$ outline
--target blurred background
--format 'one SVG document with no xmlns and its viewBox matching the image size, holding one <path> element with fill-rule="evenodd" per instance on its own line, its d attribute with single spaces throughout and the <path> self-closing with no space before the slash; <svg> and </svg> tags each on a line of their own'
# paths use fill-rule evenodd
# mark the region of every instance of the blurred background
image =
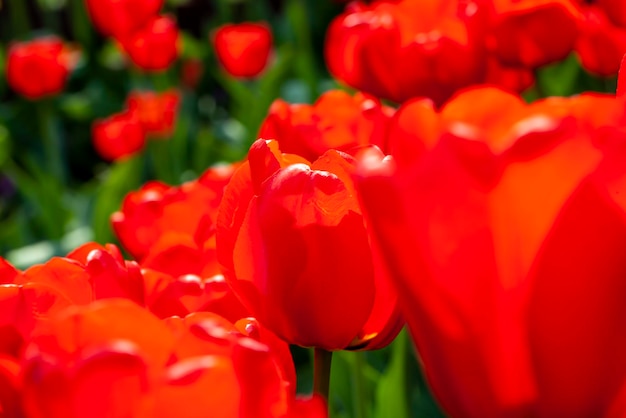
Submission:
<svg viewBox="0 0 626 418">
<path fill-rule="evenodd" d="M 0 77 L 0 254 L 19 267 L 26 267 L 55 255 L 62 255 L 84 241 L 115 242 L 108 219 L 126 193 L 150 179 L 159 179 L 173 185 L 195 178 L 208 167 L 222 161 L 236 161 L 244 157 L 272 100 L 280 97 L 290 102 L 311 102 L 323 91 L 336 86 L 326 70 L 323 59 L 323 45 L 326 26 L 343 8 L 336 2 L 311 0 L 267 1 L 168 0 L 160 13 L 174 17 L 180 30 L 180 50 L 178 59 L 165 71 L 149 72 L 132 65 L 113 39 L 102 35 L 90 21 L 84 0 L 2 0 L 0 4 L 0 73 L 5 74 L 7 53 L 14 43 L 51 35 L 59 36 L 75 54 L 76 62 L 65 87 L 59 94 L 39 100 L 27 100 L 9 87 L 5 76 Z M 130 92 L 137 90 L 165 91 L 175 88 L 180 96 L 179 110 L 171 136 L 168 141 L 148 141 L 146 148 L 132 158 L 114 162 L 107 161 L 98 155 L 92 143 L 92 127 L 95 121 L 121 111 Z M 271 26 L 274 47 L 268 68 L 256 79 L 239 81 L 220 71 L 210 40 L 214 29 L 227 22 L 267 22 Z M 61 179 L 49 174 L 44 143 L 52 143 L 63 166 Z"/>
</svg>

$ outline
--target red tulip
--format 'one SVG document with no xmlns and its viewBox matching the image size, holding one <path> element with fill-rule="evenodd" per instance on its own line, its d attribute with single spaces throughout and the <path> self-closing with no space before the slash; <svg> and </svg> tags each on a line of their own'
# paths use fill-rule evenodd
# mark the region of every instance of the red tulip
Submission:
<svg viewBox="0 0 626 418">
<path fill-rule="evenodd" d="M 379 268 L 376 256 L 372 250 L 350 174 L 353 170 L 354 158 L 338 151 L 329 151 L 310 166 L 306 163 L 288 164 L 298 157 L 280 154 L 275 142 L 259 140 L 251 147 L 247 163 L 238 170 L 226 190 L 219 216 L 217 237 L 221 260 L 227 272 L 226 276 L 235 291 L 259 321 L 289 343 L 332 350 L 382 347 L 392 340 L 401 325 L 396 309 L 396 297 Z"/>
<path fill-rule="evenodd" d="M 12 43 L 8 51 L 6 72 L 9 85 L 18 93 L 32 100 L 58 94 L 64 89 L 71 68 L 71 54 L 60 38 L 50 36 L 27 42 Z"/>
<path fill-rule="evenodd" d="M 141 27 L 157 14 L 164 4 L 164 0 L 85 0 L 86 6 L 92 21 L 95 25 L 103 34 L 119 38 L 125 37 Z"/>
<path fill-rule="evenodd" d="M 267 65 L 272 47 L 272 35 L 269 27 L 263 23 L 241 23 L 239 24 L 230 24 L 224 25 L 216 29 L 213 35 L 213 43 L 218 60 L 228 74 L 234 77 L 243 78 L 254 78 L 260 75 Z"/>
<path fill-rule="evenodd" d="M 596 2 L 606 13 L 609 18 L 617 25 L 622 27 L 626 27 L 626 4 L 619 0 L 597 0 Z"/>
<path fill-rule="evenodd" d="M 620 397 L 626 381 L 626 340 L 623 328 L 626 312 L 622 296 L 626 290 L 624 249 L 626 245 L 626 149 L 623 144 L 624 104 L 616 98 L 585 95 L 570 99 L 549 99 L 526 106 L 519 98 L 499 90 L 483 88 L 466 91 L 431 116 L 423 102 L 397 112 L 409 121 L 413 112 L 418 116 L 411 135 L 397 136 L 396 160 L 369 159 L 358 182 L 369 221 L 400 294 L 401 302 L 429 382 L 450 417 L 557 417 L 624 416 L 625 409 Z M 422 121 L 430 121 L 426 135 L 420 133 Z M 422 146 L 409 145 L 423 136 Z"/>
<path fill-rule="evenodd" d="M 180 186 L 173 187 L 159 182 L 148 182 L 139 191 L 128 194 L 124 199 L 121 210 L 112 215 L 111 220 L 114 231 L 125 248 L 146 267 L 154 268 L 160 265 L 167 268 L 167 272 L 175 276 L 187 274 L 200 274 L 204 277 L 209 277 L 219 273 L 219 269 L 209 253 L 215 251 L 214 237 L 217 212 L 223 193 L 224 188 L 229 181 L 236 167 L 235 165 L 210 168 L 197 180 L 188 182 Z M 159 254 L 170 249 L 180 248 L 180 255 L 185 252 L 185 248 L 191 249 L 192 255 L 186 258 L 189 262 L 179 263 L 158 262 Z M 197 257 L 196 251 L 202 252 L 206 250 L 208 258 Z M 146 258 L 151 258 L 152 262 L 146 265 Z"/>
<path fill-rule="evenodd" d="M 93 125 L 92 130 L 92 138 L 94 147 L 99 154 L 106 160 L 113 161 L 130 157 L 138 153 L 144 148 L 146 139 L 142 125 L 137 116 L 133 112 L 126 111 L 111 116 L 103 120 L 96 121 Z"/>
<path fill-rule="evenodd" d="M 179 31 L 175 21 L 171 18 L 167 16 L 159 16 L 151 19 L 143 26 L 135 31 L 127 37 L 118 39 L 134 64 L 140 68 L 147 71 L 161 71 L 166 69 L 178 58 L 179 52 Z"/>
<path fill-rule="evenodd" d="M 228 285 L 222 275 L 217 275 L 210 277 L 202 277 L 191 274 L 182 275 L 177 277 L 145 268 L 143 274 L 146 284 L 146 305 L 149 310 L 160 318 L 166 318 L 172 316 L 178 316 L 182 317 L 195 312 L 211 312 L 217 314 L 233 322 L 251 315 L 241 304 L 232 290 Z"/>
<path fill-rule="evenodd" d="M 24 416 L 21 407 L 21 398 L 19 378 L 20 367 L 17 361 L 10 357 L 0 354 L 0 417 L 7 418 L 20 417 Z"/>
<path fill-rule="evenodd" d="M 195 315 L 162 321 L 140 307 L 125 300 L 111 299 L 68 311 L 52 320 L 46 330 L 34 337 L 25 352 L 23 363 L 24 406 L 29 417 L 146 417 L 232 417 L 288 417 L 296 406 L 295 389 L 293 366 L 288 357 L 288 346 L 263 332 L 256 335 L 245 334 L 219 316 L 208 314 Z M 314 402 L 306 408 L 314 412 L 317 406 Z M 326 416 L 321 410 L 312 415 L 318 417 Z M 246 321 L 252 327 L 259 327 L 252 321 Z"/>
<path fill-rule="evenodd" d="M 149 91 L 135 91 L 130 93 L 126 102 L 126 106 L 130 112 L 135 113 L 146 133 L 156 138 L 170 137 L 174 128 L 181 96 L 174 90 L 161 93 L 157 93 Z"/>
<path fill-rule="evenodd" d="M 440 0 L 379 0 L 367 5 L 360 1 L 348 6 L 347 11 L 332 22 L 327 35 L 325 51 L 327 64 L 331 73 L 346 84 L 377 96 L 399 102 L 418 96 L 428 97 L 438 103 L 444 102 L 459 88 L 481 82 L 484 77 L 484 71 L 487 54 L 484 43 L 486 27 L 483 21 L 484 12 L 474 1 Z"/>
<path fill-rule="evenodd" d="M 563 59 L 573 50 L 577 35 L 577 26 L 578 12 L 570 0 L 492 0 L 491 32 L 488 42 L 502 62 L 507 65 L 520 66 L 533 69 Z"/>
<path fill-rule="evenodd" d="M 616 74 L 619 69 L 622 58 L 626 52 L 626 26 L 621 27 L 614 24 L 605 10 L 595 5 L 591 4 L 582 6 L 582 16 L 579 23 L 579 35 L 576 44 L 576 51 L 580 59 L 582 66 L 589 72 L 603 76 L 608 76 Z"/>
<path fill-rule="evenodd" d="M 359 93 L 353 96 L 339 90 L 332 90 L 321 95 L 314 105 L 299 104 L 291 105 L 280 99 L 276 100 L 270 108 L 269 113 L 262 125 L 258 137 L 268 139 L 274 139 L 278 141 L 283 152 L 300 155 L 309 160 L 315 160 L 329 149 L 347 150 L 354 147 L 371 144 L 385 149 L 388 123 L 394 109 L 382 105 L 379 100 L 371 96 Z"/>
</svg>

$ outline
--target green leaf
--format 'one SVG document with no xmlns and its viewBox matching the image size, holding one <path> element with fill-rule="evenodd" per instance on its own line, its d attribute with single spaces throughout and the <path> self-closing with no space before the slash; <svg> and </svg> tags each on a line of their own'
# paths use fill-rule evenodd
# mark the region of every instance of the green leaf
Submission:
<svg viewBox="0 0 626 418">
<path fill-rule="evenodd" d="M 143 160 L 142 156 L 138 156 L 113 164 L 105 175 L 100 187 L 96 189 L 96 195 L 93 210 L 93 223 L 94 239 L 98 242 L 103 243 L 115 241 L 115 237 L 110 225 L 110 216 L 121 207 L 121 203 L 125 195 L 129 192 L 137 188 L 141 185 L 143 179 L 142 174 L 143 164 Z"/>
<path fill-rule="evenodd" d="M 392 356 L 391 361 L 386 370 L 378 381 L 376 393 L 375 418 L 385 418 L 389 417 L 400 418 L 409 418 L 406 367 L 408 353 L 407 340 L 407 331 L 403 330 L 391 345 Z"/>
</svg>

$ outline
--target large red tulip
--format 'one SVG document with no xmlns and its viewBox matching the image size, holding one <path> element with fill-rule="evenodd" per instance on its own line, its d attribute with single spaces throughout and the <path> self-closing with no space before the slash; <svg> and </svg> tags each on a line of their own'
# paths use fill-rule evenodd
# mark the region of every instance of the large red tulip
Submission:
<svg viewBox="0 0 626 418">
<path fill-rule="evenodd" d="M 176 317 L 162 321 L 137 305 L 122 299 L 109 299 L 86 306 L 69 309 L 52 319 L 47 328 L 32 338 L 24 353 L 22 367 L 24 406 L 28 417 L 172 417 L 234 417 L 295 418 L 302 409 L 316 417 L 325 417 L 324 408 L 317 402 L 298 403 L 295 397 L 295 376 L 287 345 L 262 329 L 252 320 L 245 320 L 235 326 L 217 315 L 207 313 L 192 315 L 183 319 Z"/>
<path fill-rule="evenodd" d="M 403 127 L 396 135 L 395 159 L 371 158 L 358 181 L 368 218 L 400 294 L 403 308 L 428 379 L 437 398 L 451 417 L 576 417 L 625 416 L 624 391 L 626 387 L 626 305 L 623 297 L 626 292 L 626 153 L 624 142 L 624 103 L 617 98 L 585 95 L 570 99 L 547 99 L 528 106 L 515 96 L 496 89 L 482 88 L 464 92 L 438 112 L 420 101 L 398 110 Z"/>
<path fill-rule="evenodd" d="M 327 34 L 325 50 L 326 61 L 331 73 L 344 83 L 368 93 L 401 103 L 415 96 L 428 97 L 441 104 L 460 88 L 480 82 L 484 79 L 484 72 L 487 55 L 484 41 L 486 28 L 483 21 L 484 11 L 475 1 L 447 0 L 379 0 L 367 4 L 361 1 L 348 5 L 346 12 L 336 18 L 331 24 Z"/>
<path fill-rule="evenodd" d="M 401 325 L 396 308 L 396 296 L 379 267 L 377 255 L 370 245 L 370 238 L 363 219 L 358 199 L 350 175 L 354 168 L 355 157 L 331 149 L 311 165 L 300 157 L 280 153 L 276 142 L 261 140 L 252 145 L 247 162 L 235 174 L 226 190 L 218 219 L 218 255 L 232 287 L 260 322 L 290 343 L 332 350 L 382 347 L 392 340 Z"/>
</svg>

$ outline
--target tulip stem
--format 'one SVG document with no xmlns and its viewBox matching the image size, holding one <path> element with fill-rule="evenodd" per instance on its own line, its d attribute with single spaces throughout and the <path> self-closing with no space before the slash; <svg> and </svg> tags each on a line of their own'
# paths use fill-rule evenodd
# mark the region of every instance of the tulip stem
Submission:
<svg viewBox="0 0 626 418">
<path fill-rule="evenodd" d="M 353 368 L 352 374 L 353 378 L 353 402 L 355 418 L 366 418 L 366 410 L 367 412 L 366 404 L 369 398 L 366 394 L 363 379 L 364 381 L 364 369 L 366 365 L 363 352 L 356 351 L 352 362 Z"/>
<path fill-rule="evenodd" d="M 48 172 L 61 184 L 65 184 L 66 178 L 66 171 L 64 157 L 64 145 L 60 133 L 56 124 L 56 117 L 53 105 L 52 99 L 44 99 L 35 104 L 39 112 L 39 125 L 44 151 L 44 158 L 47 165 Z"/>
<path fill-rule="evenodd" d="M 322 396 L 328 404 L 329 395 L 330 376 L 332 357 L 332 352 L 319 348 L 314 348 L 314 393 Z"/>
</svg>

